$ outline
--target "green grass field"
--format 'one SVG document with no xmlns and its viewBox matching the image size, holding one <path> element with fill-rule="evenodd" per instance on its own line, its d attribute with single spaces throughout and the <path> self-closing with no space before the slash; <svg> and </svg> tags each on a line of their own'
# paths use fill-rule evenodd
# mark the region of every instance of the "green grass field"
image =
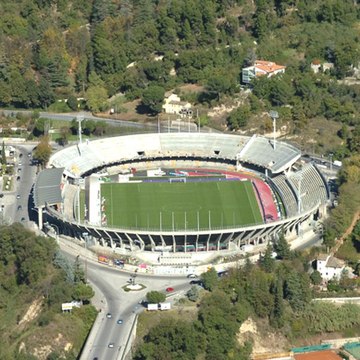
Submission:
<svg viewBox="0 0 360 360">
<path fill-rule="evenodd" d="M 218 182 L 214 182 L 138 183 L 105 183 L 101 185 L 101 194 L 105 201 L 105 211 L 108 226 L 130 228 L 137 228 L 168 231 L 190 229 L 214 229 L 222 227 L 228 227 L 248 225 L 263 222 L 261 214 L 251 182 L 231 181 Z"/>
</svg>

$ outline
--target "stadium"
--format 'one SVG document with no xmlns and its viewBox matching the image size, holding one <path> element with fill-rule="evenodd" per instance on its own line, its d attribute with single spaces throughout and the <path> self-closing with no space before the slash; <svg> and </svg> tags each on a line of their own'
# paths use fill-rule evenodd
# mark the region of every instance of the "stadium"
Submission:
<svg viewBox="0 0 360 360">
<path fill-rule="evenodd" d="M 178 132 L 131 135 L 88 141 L 67 147 L 52 155 L 47 168 L 39 174 L 34 189 L 34 202 L 39 214 L 39 228 L 43 227 L 43 215 L 50 222 L 54 223 L 67 235 L 90 239 L 108 249 L 125 249 L 132 252 L 157 252 L 199 254 L 214 252 L 239 251 L 243 245 L 264 243 L 275 240 L 283 232 L 289 241 L 310 228 L 325 215 L 329 192 L 325 178 L 316 166 L 307 159 L 302 159 L 300 149 L 283 142 L 255 135 L 251 137 L 216 133 L 182 133 Z"/>
</svg>

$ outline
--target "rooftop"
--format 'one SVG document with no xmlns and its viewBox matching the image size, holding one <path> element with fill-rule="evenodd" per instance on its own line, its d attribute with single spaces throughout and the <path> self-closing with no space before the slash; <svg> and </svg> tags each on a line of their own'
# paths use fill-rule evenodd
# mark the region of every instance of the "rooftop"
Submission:
<svg viewBox="0 0 360 360">
<path fill-rule="evenodd" d="M 260 60 L 256 60 L 254 66 L 259 69 L 268 73 L 271 73 L 276 71 L 285 69 L 286 67 L 282 65 L 279 65 L 273 62 L 269 61 Z"/>
<path fill-rule="evenodd" d="M 301 354 L 295 354 L 294 357 L 295 360 L 342 360 L 342 358 L 334 352 L 330 350 L 327 350 L 323 351 L 317 351 Z"/>
</svg>

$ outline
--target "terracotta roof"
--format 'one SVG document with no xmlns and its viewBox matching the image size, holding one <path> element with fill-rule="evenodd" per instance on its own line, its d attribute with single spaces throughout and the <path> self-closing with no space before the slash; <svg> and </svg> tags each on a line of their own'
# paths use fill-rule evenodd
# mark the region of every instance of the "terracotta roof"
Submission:
<svg viewBox="0 0 360 360">
<path fill-rule="evenodd" d="M 294 359 L 297 360 L 342 360 L 342 358 L 334 352 L 329 350 L 324 350 L 326 351 L 318 351 L 301 354 L 294 354 Z"/>
<path fill-rule="evenodd" d="M 280 70 L 285 69 L 286 67 L 282 65 L 279 65 L 273 62 L 269 61 L 260 60 L 256 60 L 254 66 L 259 69 L 266 72 L 267 73 L 271 73 Z"/>
</svg>

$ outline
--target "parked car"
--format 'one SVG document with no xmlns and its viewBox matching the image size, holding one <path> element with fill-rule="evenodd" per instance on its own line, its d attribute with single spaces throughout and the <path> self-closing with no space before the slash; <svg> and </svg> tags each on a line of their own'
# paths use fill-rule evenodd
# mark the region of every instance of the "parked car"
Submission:
<svg viewBox="0 0 360 360">
<path fill-rule="evenodd" d="M 189 274 L 188 273 L 187 278 L 196 278 L 199 277 L 195 274 Z"/>
<path fill-rule="evenodd" d="M 112 318 L 112 314 L 111 313 L 107 313 L 106 316 L 109 320 L 110 319 Z"/>
<path fill-rule="evenodd" d="M 114 343 L 112 342 L 108 344 L 109 349 L 110 348 L 114 348 Z"/>
<path fill-rule="evenodd" d="M 117 320 L 117 324 L 120 324 L 118 325 L 123 324 L 123 320 L 122 319 L 119 319 Z"/>
<path fill-rule="evenodd" d="M 174 292 L 174 288 L 170 287 L 167 287 L 169 288 L 166 288 L 166 292 L 169 293 Z"/>
</svg>

